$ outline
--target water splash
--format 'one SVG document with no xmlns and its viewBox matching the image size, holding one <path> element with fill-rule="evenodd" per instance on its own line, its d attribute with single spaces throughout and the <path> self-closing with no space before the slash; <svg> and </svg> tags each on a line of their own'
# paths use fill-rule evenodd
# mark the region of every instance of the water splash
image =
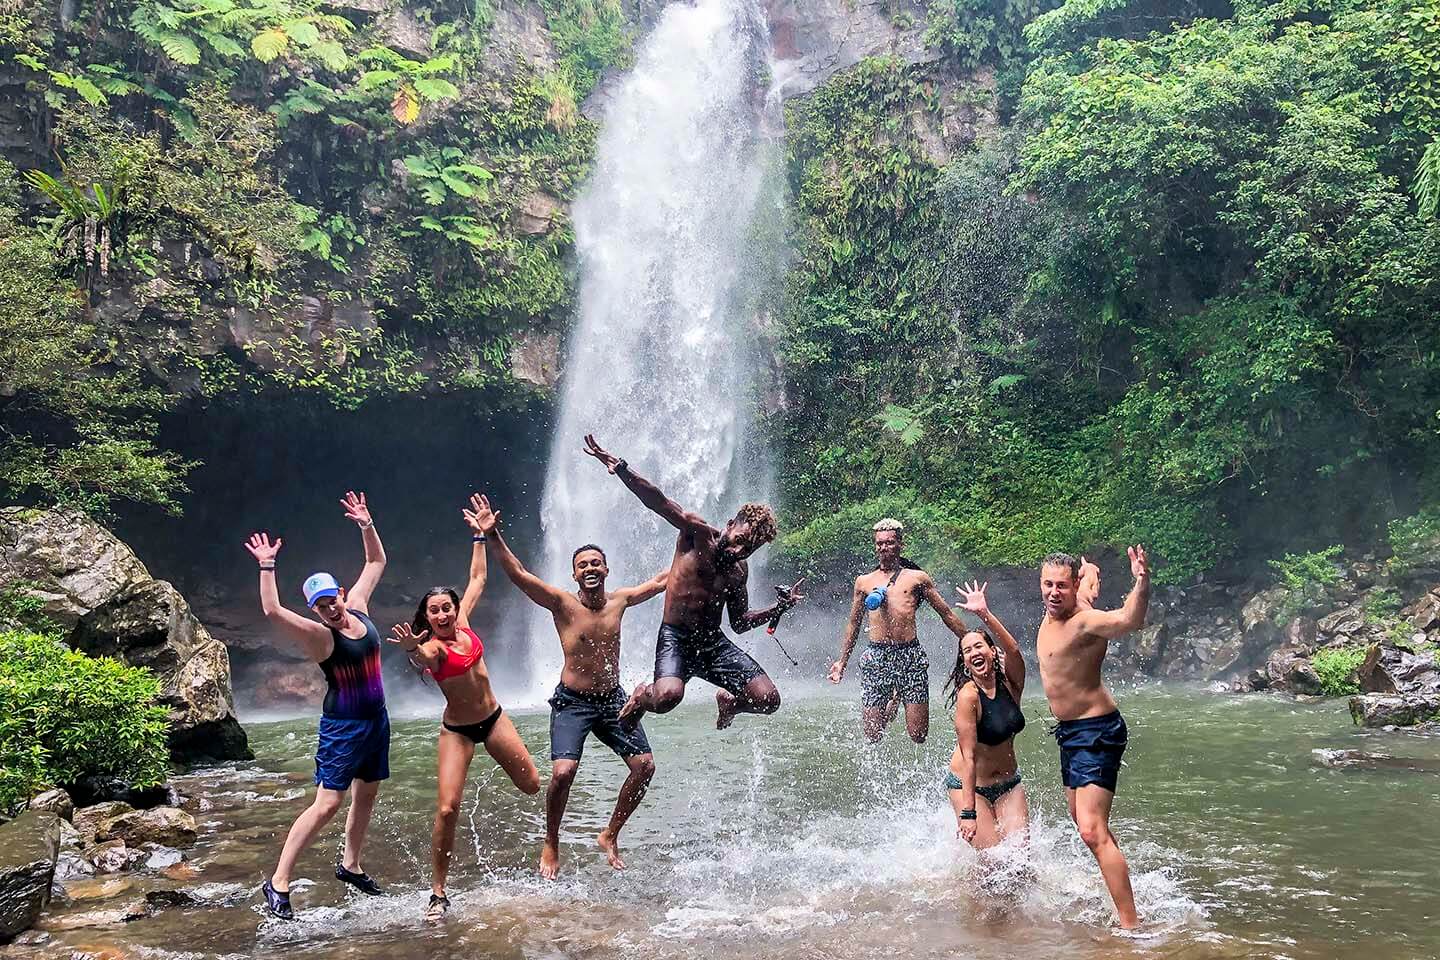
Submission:
<svg viewBox="0 0 1440 960">
<path fill-rule="evenodd" d="M 768 38 L 763 10 L 754 0 L 701 0 L 693 5 L 672 5 L 639 51 L 636 66 L 612 99 L 603 120 L 593 175 L 573 211 L 580 264 L 579 323 L 572 337 L 542 510 L 546 539 L 544 574 L 554 584 L 571 584 L 571 553 L 581 543 L 596 542 L 608 551 L 612 587 L 636 582 L 669 565 L 676 532 L 640 506 L 622 485 L 581 453 L 582 437 L 591 431 L 679 502 L 716 522 L 741 500 L 755 473 L 748 464 L 756 281 L 775 270 L 774 249 L 758 239 L 757 221 L 777 207 L 766 172 L 778 102 L 769 92 Z M 553 683 L 561 661 L 550 618 L 542 613 L 534 619 L 531 695 L 539 695 Z M 652 636 L 661 609 L 658 601 L 628 616 L 627 637 Z M 633 644 L 627 672 L 646 673 L 649 643 Z"/>
</svg>

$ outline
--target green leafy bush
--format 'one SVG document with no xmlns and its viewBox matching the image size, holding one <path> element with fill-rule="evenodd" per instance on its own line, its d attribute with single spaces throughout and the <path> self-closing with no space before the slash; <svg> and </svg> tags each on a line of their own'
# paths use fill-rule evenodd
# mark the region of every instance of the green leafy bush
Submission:
<svg viewBox="0 0 1440 960">
<path fill-rule="evenodd" d="M 1348 696 L 1360 693 L 1356 671 L 1366 657 L 1366 648 L 1362 646 L 1323 649 L 1315 653 L 1311 659 L 1311 664 L 1320 681 L 1322 692 L 1328 696 Z"/>
<path fill-rule="evenodd" d="M 1427 556 L 1440 551 L 1440 508 L 1428 508 L 1412 516 L 1392 520 L 1388 525 L 1387 532 L 1393 555 L 1389 563 L 1390 573 L 1401 576 Z"/>
<path fill-rule="evenodd" d="M 1367 594 L 1362 603 L 1366 623 L 1388 623 L 1395 620 L 1404 604 L 1403 598 L 1396 589 L 1385 587 L 1374 590 Z"/>
<path fill-rule="evenodd" d="M 1298 554 L 1286 554 L 1279 560 L 1272 560 L 1268 563 L 1277 575 L 1278 585 L 1287 590 L 1275 614 L 1276 624 L 1282 626 L 1300 614 L 1319 605 L 1325 599 L 1325 587 L 1338 581 L 1341 574 L 1334 561 L 1343 551 L 1343 545 L 1334 545 L 1318 551 Z"/>
<path fill-rule="evenodd" d="M 67 785 L 88 774 L 116 775 L 137 786 L 153 786 L 164 780 L 168 762 L 166 709 L 158 704 L 160 682 L 149 670 L 126 665 L 112 658 L 93 658 L 68 648 L 55 635 L 12 628 L 0 633 L 0 811 L 12 811 L 37 789 L 48 784 Z"/>
</svg>

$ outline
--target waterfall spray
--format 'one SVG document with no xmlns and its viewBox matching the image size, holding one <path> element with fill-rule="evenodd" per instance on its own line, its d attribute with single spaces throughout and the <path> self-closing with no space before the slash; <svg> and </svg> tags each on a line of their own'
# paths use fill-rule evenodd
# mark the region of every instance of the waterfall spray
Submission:
<svg viewBox="0 0 1440 960">
<path fill-rule="evenodd" d="M 776 263 L 774 253 L 754 241 L 757 218 L 767 210 L 767 165 L 776 99 L 769 95 L 769 43 L 763 9 L 753 0 L 700 0 L 694 5 L 672 5 L 638 53 L 636 66 L 612 98 L 602 122 L 595 169 L 573 212 L 580 265 L 579 322 L 571 341 L 542 510 L 546 541 L 544 575 L 555 584 L 571 583 L 571 551 L 582 542 L 599 542 L 610 557 L 611 587 L 634 583 L 669 565 L 676 533 L 637 502 L 623 486 L 580 453 L 582 435 L 593 432 L 684 505 L 718 523 L 743 497 L 762 494 L 745 453 L 751 420 L 754 316 L 746 296 Z M 646 673 L 661 600 L 627 616 L 626 674 Z M 548 614 L 535 617 L 530 688 L 540 694 L 559 672 L 560 656 Z"/>
</svg>

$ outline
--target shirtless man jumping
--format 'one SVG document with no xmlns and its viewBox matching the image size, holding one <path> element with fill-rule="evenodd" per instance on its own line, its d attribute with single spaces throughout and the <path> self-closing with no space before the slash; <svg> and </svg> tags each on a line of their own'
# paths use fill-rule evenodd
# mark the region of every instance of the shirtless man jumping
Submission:
<svg viewBox="0 0 1440 960">
<path fill-rule="evenodd" d="M 682 701 L 687 680 L 696 675 L 717 686 L 717 729 L 726 729 L 738 713 L 771 714 L 779 708 L 781 698 L 773 682 L 757 662 L 725 636 L 720 625 L 722 611 L 727 611 L 732 630 L 739 634 L 773 622 L 804 598 L 793 588 L 776 588 L 781 597 L 775 605 L 759 611 L 749 610 L 747 558 L 777 535 L 773 512 L 763 504 L 747 503 L 721 531 L 670 499 L 652 483 L 632 472 L 626 462 L 601 448 L 592 436 L 586 436 L 586 453 L 598 460 L 647 506 L 679 530 L 667 584 L 664 612 L 657 642 L 654 684 L 640 683 L 619 714 L 623 722 L 637 722 L 646 711 L 666 713 Z"/>
<path fill-rule="evenodd" d="M 862 732 L 871 743 L 878 742 L 896 712 L 889 706 L 896 701 L 905 703 L 907 733 L 916 744 L 926 742 L 929 720 L 928 658 L 917 637 L 916 614 L 922 599 L 930 604 L 957 639 L 965 637 L 966 627 L 941 596 L 930 575 L 902 559 L 903 524 L 893 518 L 883 518 L 873 528 L 878 569 L 855 579 L 852 604 L 838 659 L 831 666 L 828 679 L 837 685 L 842 681 L 865 611 L 869 611 L 869 646 L 860 659 L 862 699 Z"/>
<path fill-rule="evenodd" d="M 1126 726 L 1114 699 L 1102 682 L 1101 669 L 1109 642 L 1144 626 L 1150 594 L 1149 564 L 1144 549 L 1138 545 L 1128 549 L 1135 586 L 1119 611 L 1104 611 L 1088 606 L 1085 594 L 1098 593 L 1098 574 L 1082 586 L 1081 567 L 1074 558 L 1064 553 L 1051 554 L 1042 564 L 1039 583 L 1046 614 L 1038 633 L 1037 648 L 1042 681 L 1051 711 L 1059 722 L 1056 734 L 1061 753 L 1061 771 L 1070 813 L 1083 840 L 1095 856 L 1123 929 L 1133 929 L 1139 925 L 1126 861 L 1108 824 L 1127 736 Z"/>
<path fill-rule="evenodd" d="M 655 771 L 651 748 L 640 724 L 622 726 L 618 715 L 627 698 L 619 684 L 621 623 L 625 611 L 665 591 L 667 572 L 662 572 L 647 582 L 607 594 L 605 587 L 608 568 L 604 551 L 593 543 L 579 547 L 572 556 L 573 576 L 579 588 L 574 593 L 546 583 L 526 569 L 510 549 L 499 530 L 500 515 L 486 507 L 476 517 L 504 573 L 529 599 L 552 613 L 565 658 L 560 681 L 549 701 L 552 772 L 546 795 L 546 836 L 538 870 L 543 878 L 554 879 L 559 872 L 559 830 L 587 736 L 591 733 L 624 760 L 631 771 L 622 787 L 608 825 L 599 834 L 597 843 L 615 870 L 625 869 L 618 847 L 618 835 L 643 798 Z"/>
</svg>

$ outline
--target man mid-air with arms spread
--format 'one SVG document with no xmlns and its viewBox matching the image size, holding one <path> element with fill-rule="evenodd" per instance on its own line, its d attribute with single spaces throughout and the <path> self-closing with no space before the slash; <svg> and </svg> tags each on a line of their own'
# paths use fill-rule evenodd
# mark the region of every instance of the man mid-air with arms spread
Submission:
<svg viewBox="0 0 1440 960">
<path fill-rule="evenodd" d="M 639 684 L 619 715 L 625 722 L 637 722 L 645 712 L 667 713 L 682 701 L 686 681 L 696 675 L 717 686 L 717 729 L 728 728 L 737 713 L 771 714 L 779 708 L 781 698 L 773 682 L 756 661 L 725 636 L 721 628 L 721 613 L 728 611 L 731 628 L 738 634 L 771 623 L 804 598 L 792 588 L 780 589 L 777 604 L 759 611 L 749 611 L 747 558 L 777 535 L 773 512 L 762 504 L 746 503 L 721 531 L 670 499 L 651 482 L 632 472 L 626 462 L 601 448 L 591 434 L 586 436 L 586 453 L 599 461 L 649 508 L 679 530 L 666 588 L 664 612 L 657 642 L 654 684 Z"/>
<path fill-rule="evenodd" d="M 500 515 L 486 507 L 477 513 L 478 524 L 492 544 L 497 561 L 511 581 L 535 603 L 551 612 L 565 657 L 560 682 L 549 702 L 552 708 L 550 726 L 552 773 L 546 795 L 546 835 L 539 868 L 542 878 L 555 879 L 559 869 L 559 828 L 587 738 L 591 732 L 626 762 L 630 772 L 620 792 L 610 822 L 596 840 L 613 869 L 625 869 L 618 848 L 618 835 L 645 795 L 655 769 L 649 741 L 639 723 L 621 726 L 618 714 L 626 699 L 619 682 L 622 619 L 628 608 L 647 601 L 665 590 L 667 575 L 664 571 L 642 584 L 607 593 L 604 585 L 609 569 L 603 550 L 592 543 L 581 546 L 572 556 L 573 575 L 579 589 L 573 593 L 545 582 L 525 568 L 509 547 L 499 530 Z"/>
</svg>

